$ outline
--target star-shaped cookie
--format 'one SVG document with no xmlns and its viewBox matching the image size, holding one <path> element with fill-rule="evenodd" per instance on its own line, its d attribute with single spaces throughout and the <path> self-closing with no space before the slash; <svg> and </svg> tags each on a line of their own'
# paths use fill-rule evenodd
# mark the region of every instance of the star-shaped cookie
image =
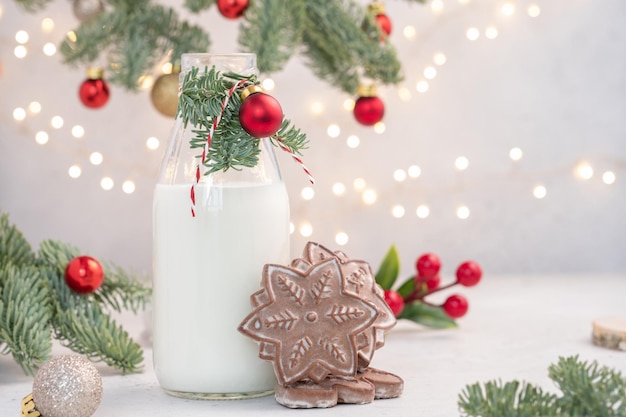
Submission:
<svg viewBox="0 0 626 417">
<path fill-rule="evenodd" d="M 358 368 L 358 357 L 357 336 L 372 326 L 379 314 L 378 308 L 371 302 L 345 289 L 339 258 L 330 257 L 303 270 L 279 265 L 264 265 L 262 289 L 251 296 L 254 309 L 239 326 L 239 331 L 258 341 L 260 345 L 260 358 L 272 361 L 278 382 L 282 386 L 309 379 L 318 384 L 330 375 L 336 377 L 355 378 Z"/>
</svg>

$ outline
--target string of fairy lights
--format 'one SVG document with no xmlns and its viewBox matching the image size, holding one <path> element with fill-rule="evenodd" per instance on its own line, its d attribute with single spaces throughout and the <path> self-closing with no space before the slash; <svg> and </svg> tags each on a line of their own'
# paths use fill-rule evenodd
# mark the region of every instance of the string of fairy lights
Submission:
<svg viewBox="0 0 626 417">
<path fill-rule="evenodd" d="M 48 146 L 54 151 L 72 155 L 77 162 L 67 167 L 67 175 L 73 179 L 79 178 L 90 166 L 121 165 L 114 155 L 105 157 L 99 150 L 83 151 L 56 143 L 51 139 L 51 131 L 68 128 L 66 121 L 62 115 L 51 116 L 48 129 L 31 129 L 29 121 L 42 115 L 42 105 L 35 99 L 23 105 L 14 107 L 12 114 L 14 124 L 21 125 L 19 129 L 40 146 Z M 40 53 L 53 58 L 58 50 L 53 42 L 34 42 L 31 35 L 38 31 L 45 37 L 55 29 L 55 22 L 47 16 L 40 21 L 39 29 L 28 31 L 24 29 L 15 32 L 13 51 L 14 58 L 18 61 L 31 54 Z M 404 102 L 410 102 L 416 94 L 425 95 L 436 80 L 439 70 L 447 61 L 446 53 L 440 51 L 434 54 L 431 61 L 412 77 L 414 84 L 397 86 L 397 97 Z M 360 204 L 365 207 L 398 199 L 397 191 L 379 191 L 369 186 L 364 178 L 355 178 L 351 184 L 340 182 L 332 183 L 330 192 L 337 197 L 342 197 L 352 190 L 359 196 Z M 541 8 L 535 1 L 522 5 L 514 1 L 494 2 L 495 13 L 508 19 L 516 15 L 537 18 L 541 15 Z M 404 218 L 413 211 L 416 218 L 424 220 L 431 216 L 431 209 L 426 201 L 410 208 L 400 203 L 391 203 L 390 215 L 395 218 Z M 499 29 L 496 25 L 489 25 L 483 28 L 476 26 L 463 27 L 462 35 L 471 43 L 480 39 L 493 40 L 498 39 Z M 579 180 L 586 181 L 598 176 L 590 162 L 583 160 L 556 170 L 561 174 L 570 172 Z M 422 168 L 415 164 L 407 167 L 398 167 L 389 173 L 397 184 L 410 184 L 422 176 Z M 314 225 L 304 218 L 296 224 L 292 223 L 292 232 L 307 238 L 314 234 Z M 537 199 L 545 198 L 549 191 L 544 182 L 533 180 L 528 193 Z M 442 0 L 432 0 L 427 6 L 434 15 L 445 16 L 450 3 Z M 407 42 L 422 40 L 415 26 L 406 25 L 400 31 Z M 89 134 L 81 124 L 73 124 L 68 130 L 74 139 L 85 139 Z M 614 170 L 604 169 L 599 175 L 603 184 L 610 185 L 616 183 L 617 175 Z M 461 220 L 469 219 L 472 209 L 463 203 L 454 208 L 455 217 Z M 454 160 L 454 169 L 460 173 L 467 170 L 471 162 L 466 156 L 460 155 Z M 145 139 L 146 152 L 155 152 L 161 147 L 161 140 L 153 135 Z M 128 177 L 119 186 L 125 194 L 133 194 L 136 189 L 136 178 Z M 513 147 L 508 155 L 512 165 L 518 163 L 525 157 L 521 147 Z M 300 190 L 300 198 L 305 202 L 315 199 L 316 189 L 307 185 Z M 341 137 L 341 123 L 330 123 L 326 129 L 326 134 L 333 139 Z M 310 112 L 313 117 L 322 114 L 327 107 L 322 99 L 311 103 Z M 100 178 L 100 186 L 105 192 L 113 189 L 117 186 L 113 178 L 105 175 Z M 362 140 L 356 135 L 349 135 L 344 142 L 348 149 L 357 149 Z M 334 237 L 337 245 L 346 245 L 349 240 L 349 234 L 343 230 L 337 230 Z M 154 80 L 152 76 L 138 81 L 143 89 L 150 89 Z M 384 122 L 379 122 L 373 126 L 374 133 L 383 134 L 386 128 Z M 353 110 L 355 102 L 350 98 L 343 103 L 343 108 L 347 113 Z M 274 87 L 274 81 L 268 78 L 263 81 L 264 90 L 271 91 Z M 623 160 L 612 160 L 611 166 L 621 169 L 626 165 Z M 137 168 L 133 167 L 135 175 L 153 175 L 154 171 L 148 169 L 138 173 Z M 459 6 L 469 7 L 473 0 L 456 0 Z M 160 72 L 165 73 L 172 70 L 165 63 Z M 0 21 L 3 17 L 3 6 L 0 2 Z M 0 62 L 0 77 L 2 74 L 2 62 Z M 34 44 L 39 46 L 39 52 Z"/>
</svg>

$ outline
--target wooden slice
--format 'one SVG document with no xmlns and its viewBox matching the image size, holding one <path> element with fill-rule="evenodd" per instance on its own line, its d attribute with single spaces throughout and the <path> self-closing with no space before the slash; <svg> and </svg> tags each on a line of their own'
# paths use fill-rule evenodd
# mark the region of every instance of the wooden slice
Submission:
<svg viewBox="0 0 626 417">
<path fill-rule="evenodd" d="M 626 351 L 626 317 L 610 317 L 608 318 L 603 318 L 593 321 L 593 343 L 596 345 L 607 348 L 617 350 Z"/>
</svg>

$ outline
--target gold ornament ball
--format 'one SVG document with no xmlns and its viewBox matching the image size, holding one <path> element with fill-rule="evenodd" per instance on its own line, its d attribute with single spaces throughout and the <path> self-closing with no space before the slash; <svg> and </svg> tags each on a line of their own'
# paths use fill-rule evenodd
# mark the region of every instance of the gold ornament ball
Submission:
<svg viewBox="0 0 626 417">
<path fill-rule="evenodd" d="M 75 16 L 79 21 L 83 23 L 88 21 L 93 18 L 99 14 L 104 10 L 104 6 L 101 0 L 74 0 L 73 5 L 73 11 Z"/>
<path fill-rule="evenodd" d="M 179 72 L 171 72 L 173 73 L 161 75 L 155 82 L 151 91 L 151 100 L 157 111 L 165 116 L 174 117 L 177 112 L 178 102 Z"/>
<path fill-rule="evenodd" d="M 34 378 L 32 395 L 35 408 L 44 417 L 89 417 L 93 415 L 100 403 L 102 395 L 102 378 L 94 366 L 86 357 L 75 355 L 62 355 L 52 359 L 41 367 Z"/>
</svg>

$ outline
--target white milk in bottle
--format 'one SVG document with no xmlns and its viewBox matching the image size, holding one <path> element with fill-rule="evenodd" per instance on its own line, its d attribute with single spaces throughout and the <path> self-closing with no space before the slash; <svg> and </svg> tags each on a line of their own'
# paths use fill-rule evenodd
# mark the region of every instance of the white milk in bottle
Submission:
<svg viewBox="0 0 626 417">
<path fill-rule="evenodd" d="M 271 364 L 259 358 L 257 343 L 238 332 L 237 327 L 251 311 L 250 296 L 260 289 L 263 267 L 267 263 L 289 264 L 289 204 L 285 185 L 281 178 L 274 152 L 267 139 L 260 139 L 261 153 L 257 167 L 215 173 L 203 177 L 195 187 L 195 217 L 191 215 L 190 193 L 199 150 L 188 148 L 192 126 L 184 127 L 177 119 L 164 159 L 159 181 L 155 188 L 153 211 L 153 241 L 154 263 L 153 286 L 153 349 L 155 373 L 162 388 L 171 394 L 184 397 L 216 399 L 252 397 L 271 393 L 275 382 Z M 241 73 L 254 73 L 254 54 L 221 55 L 185 54 L 182 60 L 182 77 L 192 66 L 209 67 Z"/>
</svg>

